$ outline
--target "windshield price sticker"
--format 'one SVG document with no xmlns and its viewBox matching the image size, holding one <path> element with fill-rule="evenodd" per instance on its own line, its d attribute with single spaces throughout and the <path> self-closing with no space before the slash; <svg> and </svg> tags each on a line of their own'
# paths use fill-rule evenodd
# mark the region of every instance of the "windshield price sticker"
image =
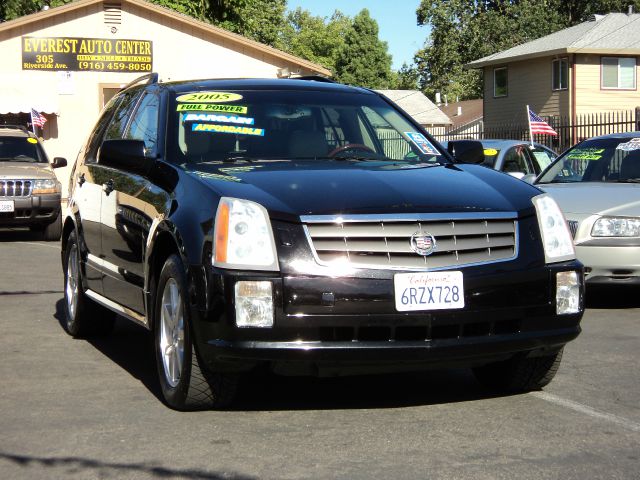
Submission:
<svg viewBox="0 0 640 480">
<path fill-rule="evenodd" d="M 243 135 L 264 136 L 265 132 L 264 129 L 230 125 L 206 124 L 193 124 L 191 130 L 195 132 L 212 132 L 217 133 L 238 134 Z"/>
<path fill-rule="evenodd" d="M 226 92 L 195 92 L 181 95 L 176 98 L 177 102 L 198 103 L 220 103 L 237 101 L 243 98 L 243 96 L 239 94 Z"/>
<path fill-rule="evenodd" d="M 0 212 L 6 213 L 7 212 L 14 212 L 15 207 L 14 206 L 14 201 L 12 200 L 4 200 L 0 201 Z"/>
<path fill-rule="evenodd" d="M 233 123 L 235 124 L 252 125 L 255 123 L 255 119 L 250 117 L 241 117 L 233 115 L 216 114 L 194 113 L 184 114 L 184 122 L 190 122 L 194 121 L 205 122 Z"/>
<path fill-rule="evenodd" d="M 429 141 L 425 136 L 418 132 L 403 132 L 414 144 L 420 151 L 420 152 L 424 154 L 437 155 L 441 155 L 438 151 Z"/>
<path fill-rule="evenodd" d="M 628 142 L 624 143 L 620 143 L 616 148 L 617 150 L 628 151 L 639 150 L 640 148 L 640 138 L 633 138 Z"/>
<path fill-rule="evenodd" d="M 464 294 L 463 275 L 461 271 L 448 271 L 446 272 L 423 272 L 395 274 L 394 279 L 394 287 L 396 311 L 410 311 L 456 309 L 464 308 Z"/>
<path fill-rule="evenodd" d="M 246 114 L 248 110 L 246 106 L 236 105 L 226 105 L 224 104 L 220 105 L 216 104 L 200 104 L 185 103 L 177 105 L 177 111 L 180 112 L 190 111 L 207 112 L 220 112 L 242 114 Z"/>
</svg>

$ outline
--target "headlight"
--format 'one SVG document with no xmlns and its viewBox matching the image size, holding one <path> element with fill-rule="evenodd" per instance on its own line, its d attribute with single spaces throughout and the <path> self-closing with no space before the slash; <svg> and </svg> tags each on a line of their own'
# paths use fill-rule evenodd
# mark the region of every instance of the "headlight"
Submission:
<svg viewBox="0 0 640 480">
<path fill-rule="evenodd" d="M 52 194 L 61 192 L 61 183 L 54 179 L 38 179 L 34 180 L 32 194 Z"/>
<path fill-rule="evenodd" d="M 596 237 L 636 237 L 640 236 L 640 219 L 635 218 L 613 217 L 602 217 L 597 220 L 592 227 L 591 236 Z"/>
<path fill-rule="evenodd" d="M 546 262 L 549 263 L 575 259 L 575 252 L 571 235 L 564 217 L 560 209 L 555 201 L 550 196 L 543 194 L 533 198 L 533 203 L 536 209 L 539 225 L 541 230 Z"/>
<path fill-rule="evenodd" d="M 266 209 L 255 202 L 227 197 L 222 197 L 219 203 L 216 217 L 214 239 L 214 265 L 225 268 L 279 271 L 279 269 L 272 230 Z"/>
</svg>

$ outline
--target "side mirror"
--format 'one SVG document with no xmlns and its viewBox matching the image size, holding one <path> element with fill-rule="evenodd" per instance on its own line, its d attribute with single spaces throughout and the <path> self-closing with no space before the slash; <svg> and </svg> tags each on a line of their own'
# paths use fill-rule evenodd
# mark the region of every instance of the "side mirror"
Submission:
<svg viewBox="0 0 640 480">
<path fill-rule="evenodd" d="M 52 168 L 59 168 L 67 166 L 67 161 L 65 158 L 61 157 L 55 157 L 52 162 L 51 165 Z"/>
<path fill-rule="evenodd" d="M 484 148 L 481 142 L 472 140 L 458 140 L 454 141 L 448 141 L 447 151 L 453 156 L 455 160 L 461 163 L 479 164 L 484 162 Z"/>
<path fill-rule="evenodd" d="M 145 143 L 141 140 L 130 140 L 119 139 L 115 140 L 105 140 L 102 144 L 98 152 L 98 163 L 102 165 L 122 170 L 131 173 L 143 176 L 148 175 L 155 162 L 155 159 L 145 156 Z"/>
</svg>

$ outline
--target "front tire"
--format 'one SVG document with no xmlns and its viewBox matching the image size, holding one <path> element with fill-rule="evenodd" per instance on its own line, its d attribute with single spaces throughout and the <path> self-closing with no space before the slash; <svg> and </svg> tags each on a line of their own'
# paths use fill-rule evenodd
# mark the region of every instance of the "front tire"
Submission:
<svg viewBox="0 0 640 480">
<path fill-rule="evenodd" d="M 45 226 L 42 234 L 45 241 L 56 241 L 60 240 L 61 235 L 62 231 L 62 215 L 59 213 L 55 221 Z"/>
<path fill-rule="evenodd" d="M 64 262 L 64 328 L 72 337 L 81 338 L 108 334 L 112 331 L 116 314 L 97 304 L 85 295 L 82 285 L 82 272 L 79 248 L 76 233 L 72 232 L 68 239 L 65 251 Z"/>
<path fill-rule="evenodd" d="M 564 349 L 561 349 L 553 355 L 534 357 L 525 357 L 518 355 L 506 361 L 493 363 L 473 369 L 474 374 L 479 382 L 484 386 L 493 390 L 508 392 L 525 392 L 540 389 L 549 384 L 557 372 L 560 365 Z"/>
<path fill-rule="evenodd" d="M 190 311 L 186 300 L 188 291 L 186 277 L 182 262 L 177 255 L 172 255 L 166 260 L 158 279 L 155 300 L 155 325 L 154 332 L 157 370 L 160 384 L 165 401 L 172 408 L 179 410 L 196 410 L 225 407 L 232 402 L 237 390 L 238 380 L 237 375 L 210 372 L 202 367 L 192 334 Z"/>
</svg>

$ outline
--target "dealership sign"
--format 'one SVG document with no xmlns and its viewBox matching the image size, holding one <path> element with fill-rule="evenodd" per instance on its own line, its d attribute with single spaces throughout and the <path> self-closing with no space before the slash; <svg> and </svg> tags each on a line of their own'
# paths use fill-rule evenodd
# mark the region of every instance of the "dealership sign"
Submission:
<svg viewBox="0 0 640 480">
<path fill-rule="evenodd" d="M 146 40 L 119 39 L 80 38 L 72 37 L 22 37 L 22 70 L 80 71 L 129 72 L 150 72 L 152 68 L 152 41 Z"/>
</svg>

